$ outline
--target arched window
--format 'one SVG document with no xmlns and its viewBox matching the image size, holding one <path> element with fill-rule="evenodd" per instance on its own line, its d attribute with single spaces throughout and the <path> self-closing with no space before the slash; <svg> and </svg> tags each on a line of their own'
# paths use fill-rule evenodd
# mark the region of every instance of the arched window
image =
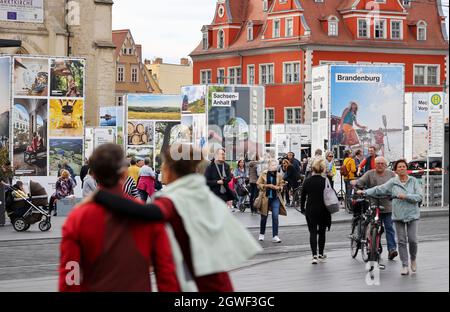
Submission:
<svg viewBox="0 0 450 312">
<path fill-rule="evenodd" d="M 253 24 L 251 23 L 249 23 L 247 27 L 247 39 L 248 41 L 252 41 L 253 39 Z"/>
<path fill-rule="evenodd" d="M 423 41 L 426 40 L 427 36 L 427 23 L 424 21 L 419 21 L 417 24 L 417 40 Z"/>
<path fill-rule="evenodd" d="M 339 21 L 337 17 L 333 16 L 331 16 L 328 20 L 328 35 L 331 36 L 338 36 L 338 21 Z"/>
<path fill-rule="evenodd" d="M 224 36 L 224 32 L 221 28 L 218 32 L 217 39 L 217 46 L 219 49 L 223 49 L 224 47 L 224 43 L 225 41 Z"/>
</svg>

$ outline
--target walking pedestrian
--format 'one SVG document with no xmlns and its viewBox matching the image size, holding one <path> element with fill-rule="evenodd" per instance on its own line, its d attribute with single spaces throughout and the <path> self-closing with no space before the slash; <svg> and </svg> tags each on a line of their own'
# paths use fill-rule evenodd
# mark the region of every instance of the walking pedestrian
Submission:
<svg viewBox="0 0 450 312">
<path fill-rule="evenodd" d="M 283 176 L 277 172 L 278 161 L 273 160 L 269 161 L 269 165 L 268 169 L 262 172 L 257 182 L 258 187 L 260 191 L 261 201 L 261 207 L 260 211 L 261 217 L 259 241 L 264 241 L 267 221 L 269 212 L 270 210 L 272 214 L 272 242 L 276 243 L 280 243 L 282 242 L 279 236 L 279 215 L 287 216 L 283 194 L 284 185 Z"/>
<path fill-rule="evenodd" d="M 325 252 L 326 236 L 327 227 L 330 231 L 331 225 L 331 215 L 325 206 L 323 194 L 326 183 L 325 178 L 323 175 L 326 169 L 326 164 L 324 159 L 316 159 L 312 166 L 313 175 L 304 181 L 302 188 L 301 201 L 301 212 L 305 215 L 310 235 L 310 245 L 313 257 L 312 264 L 316 264 L 320 261 L 324 261 L 326 258 Z"/>
<path fill-rule="evenodd" d="M 345 195 L 346 203 L 347 207 L 351 207 L 351 200 L 353 193 L 353 188 L 351 184 L 351 181 L 355 180 L 355 175 L 357 171 L 356 166 L 355 160 L 352 158 L 352 154 L 350 150 L 348 150 L 344 152 L 344 159 L 341 168 L 341 177 L 342 175 L 344 180 L 345 186 Z"/>
<path fill-rule="evenodd" d="M 230 208 L 229 202 L 235 200 L 235 195 L 229 187 L 229 183 L 232 178 L 230 167 L 225 161 L 225 151 L 223 148 L 219 148 L 215 153 L 215 157 L 206 169 L 205 174 L 206 179 L 211 191 L 217 196 L 227 203 Z"/>
<path fill-rule="evenodd" d="M 314 157 L 313 157 L 308 160 L 308 164 L 306 170 L 306 177 L 307 177 L 311 176 L 313 172 L 312 169 L 312 165 L 315 161 L 319 159 L 323 159 L 323 152 L 321 149 L 317 149 L 315 152 L 315 153 Z"/>
<path fill-rule="evenodd" d="M 294 166 L 288 159 L 284 159 L 282 162 L 282 166 L 284 174 L 283 179 L 287 184 L 285 188 L 286 200 L 286 206 L 290 207 L 290 193 L 294 191 L 298 186 L 298 181 L 300 178 L 299 172 L 296 170 Z"/>
<path fill-rule="evenodd" d="M 258 168 L 260 159 L 258 154 L 256 154 L 254 160 L 250 161 L 248 166 L 249 168 L 249 174 L 250 194 L 250 205 L 252 214 L 256 213 L 257 212 L 255 208 L 253 207 L 254 205 L 254 201 L 256 198 L 258 194 L 257 181 L 259 176 L 258 172 Z"/>
<path fill-rule="evenodd" d="M 420 209 L 419 204 L 422 200 L 422 188 L 419 182 L 416 178 L 409 176 L 407 170 L 408 166 L 406 160 L 398 160 L 394 165 L 394 170 L 397 175 L 384 184 L 364 191 L 358 191 L 359 194 L 364 194 L 370 196 L 393 196 L 392 207 L 392 219 L 395 224 L 400 257 L 402 263 L 401 276 L 409 275 L 409 263 L 412 272 L 415 273 L 417 270 L 417 258 L 418 240 L 417 235 L 420 216 Z M 409 246 L 409 258 L 408 255 L 408 244 Z"/>
<path fill-rule="evenodd" d="M 295 158 L 295 153 L 291 152 L 288 152 L 287 157 L 287 158 L 293 166 L 296 171 L 297 171 L 299 175 L 301 171 L 301 164 L 299 160 Z"/>
<path fill-rule="evenodd" d="M 183 281 L 190 276 L 195 284 L 190 286 L 182 281 L 183 291 L 192 291 L 191 286 L 201 292 L 232 292 L 233 288 L 228 271 L 254 256 L 261 248 L 248 232 L 229 212 L 225 203 L 212 192 L 206 184 L 206 179 L 203 175 L 197 174 L 197 165 L 202 162 L 193 157 L 199 152 L 191 146 L 173 144 L 170 149 L 163 152 L 162 177 L 166 187 L 158 193 L 152 203 L 144 206 L 105 191 L 101 190 L 95 195 L 94 200 L 117 213 L 147 221 L 163 220 L 168 223 L 173 230 L 175 239 L 171 241 L 173 246 L 180 246 L 182 258 L 176 263 L 180 265 L 179 278 Z M 174 160 L 171 155 L 178 155 L 187 149 L 190 157 Z"/>
<path fill-rule="evenodd" d="M 245 163 L 244 159 L 242 159 L 237 162 L 237 166 L 233 173 L 235 181 L 236 181 L 235 185 L 235 189 L 237 196 L 238 201 L 237 205 L 238 209 L 244 202 L 247 195 L 246 193 L 245 195 L 245 189 L 246 183 L 248 179 L 248 172 Z"/>
<path fill-rule="evenodd" d="M 138 182 L 139 177 L 139 173 L 140 167 L 137 166 L 137 162 L 135 158 L 132 158 L 130 161 L 130 165 L 128 169 L 128 175 L 133 178 L 135 183 L 137 184 Z"/>
<path fill-rule="evenodd" d="M 362 150 L 358 149 L 359 150 L 356 150 L 354 154 L 354 158 L 356 166 L 356 168 L 359 168 L 360 165 L 363 160 L 363 154 Z M 357 176 L 361 176 L 361 174 L 357 174 Z"/>
<path fill-rule="evenodd" d="M 133 178 L 130 176 L 128 176 L 124 183 L 123 188 L 124 193 L 132 198 L 140 199 L 140 195 L 135 182 Z"/>
<path fill-rule="evenodd" d="M 92 176 L 90 170 L 89 170 L 87 174 L 84 178 L 84 183 L 82 183 L 83 187 L 82 188 L 82 195 L 84 199 L 86 197 L 97 189 L 97 183 L 93 177 Z"/>
<path fill-rule="evenodd" d="M 334 190 L 334 183 L 336 175 L 336 167 L 334 161 L 334 156 L 333 152 L 330 151 L 326 153 L 326 160 L 325 158 L 326 164 L 326 169 L 325 174 L 326 172 L 326 176 L 329 180 L 331 186 Z"/>
<path fill-rule="evenodd" d="M 176 274 L 174 260 L 166 231 L 163 224 L 157 223 L 147 223 L 112 212 L 103 205 L 93 202 L 88 202 L 78 206 L 68 217 L 63 227 L 59 271 L 59 291 L 66 292 L 151 292 L 150 267 L 154 266 L 158 292 L 181 291 Z M 91 158 L 91 168 L 93 176 L 98 182 L 100 188 L 123 199 L 122 183 L 128 175 L 124 161 L 124 154 L 121 146 L 113 144 L 105 144 L 98 147 L 94 152 Z"/>
<path fill-rule="evenodd" d="M 142 200 L 145 202 L 155 193 L 155 174 L 154 170 L 150 167 L 150 160 L 151 159 L 147 158 L 144 161 L 144 166 L 141 167 L 139 171 L 139 177 L 137 187 L 139 191 Z"/>
<path fill-rule="evenodd" d="M 85 163 L 84 164 L 81 168 L 80 172 L 81 186 L 83 189 L 84 181 L 85 177 L 88 175 L 89 169 L 89 160 L 87 159 L 85 159 Z"/>
</svg>

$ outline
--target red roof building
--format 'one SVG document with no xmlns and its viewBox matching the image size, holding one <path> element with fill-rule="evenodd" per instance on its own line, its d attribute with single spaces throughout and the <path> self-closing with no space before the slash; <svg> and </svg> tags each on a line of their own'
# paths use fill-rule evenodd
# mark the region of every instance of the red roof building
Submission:
<svg viewBox="0 0 450 312">
<path fill-rule="evenodd" d="M 326 63 L 351 64 L 404 64 L 406 92 L 418 92 L 441 91 L 446 87 L 448 48 L 448 39 L 440 0 L 413 1 L 403 0 L 218 0 L 213 22 L 202 27 L 202 41 L 191 54 L 194 67 L 194 83 L 257 84 L 266 85 L 266 123 L 310 123 L 310 108 L 312 67 Z"/>
</svg>

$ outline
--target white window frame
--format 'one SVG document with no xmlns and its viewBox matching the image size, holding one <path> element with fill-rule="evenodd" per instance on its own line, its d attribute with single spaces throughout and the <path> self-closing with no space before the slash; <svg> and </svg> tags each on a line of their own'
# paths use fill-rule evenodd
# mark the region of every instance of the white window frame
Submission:
<svg viewBox="0 0 450 312">
<path fill-rule="evenodd" d="M 280 38 L 281 36 L 281 19 L 274 19 L 273 22 L 273 32 L 272 37 L 275 38 Z M 278 28 L 275 27 L 276 24 L 278 24 Z"/>
<path fill-rule="evenodd" d="M 129 80 L 133 83 L 139 83 L 139 66 L 137 65 L 132 65 L 131 68 L 130 73 L 131 71 L 131 80 Z"/>
<path fill-rule="evenodd" d="M 423 86 L 435 86 L 440 85 L 440 64 L 413 64 L 413 72 L 414 76 L 413 79 L 413 83 L 414 85 Z M 428 68 L 430 67 L 435 67 L 437 68 L 436 79 L 436 84 L 429 84 L 428 79 Z M 416 84 L 417 67 L 424 67 L 424 84 Z"/>
<path fill-rule="evenodd" d="M 385 19 L 375 19 L 373 24 L 374 26 L 374 34 L 373 38 L 376 39 L 387 39 L 387 20 Z M 384 26 L 383 29 L 383 37 L 378 37 L 376 36 L 377 22 L 382 22 Z"/>
<path fill-rule="evenodd" d="M 228 70 L 228 84 L 241 84 L 242 75 L 242 71 L 240 66 L 236 66 L 232 67 L 229 67 Z"/>
<path fill-rule="evenodd" d="M 283 83 L 288 84 L 298 83 L 300 82 L 301 66 L 301 62 L 297 61 L 295 62 L 284 62 L 283 65 Z M 287 66 L 290 65 L 291 67 L 291 71 L 289 79 L 287 76 L 288 75 L 287 70 Z M 298 66 L 298 73 L 295 72 L 295 68 L 297 64 Z M 297 75 L 297 79 L 295 79 L 296 73 Z"/>
<path fill-rule="evenodd" d="M 427 23 L 423 21 L 419 21 L 417 24 L 417 35 L 416 33 L 417 38 L 415 38 L 419 41 L 426 41 L 427 39 Z M 419 36 L 421 28 L 424 32 L 424 37 L 423 39 Z"/>
<path fill-rule="evenodd" d="M 403 21 L 401 20 L 391 20 L 390 23 L 390 38 L 393 40 L 403 40 Z M 393 24 L 395 23 L 399 23 L 400 27 L 399 31 L 400 35 L 400 37 L 398 38 L 394 38 L 393 33 Z"/>
<path fill-rule="evenodd" d="M 119 82 L 125 82 L 125 65 L 117 65 L 117 72 L 116 81 Z M 121 69 L 122 71 L 119 70 Z"/>
<path fill-rule="evenodd" d="M 254 40 L 253 33 L 253 24 L 248 24 L 247 27 L 247 41 L 252 41 Z"/>
<path fill-rule="evenodd" d="M 256 83 L 256 76 L 255 65 L 253 64 L 249 64 L 251 65 L 247 65 L 247 84 L 251 85 L 255 85 Z M 250 69 L 253 69 L 253 78 L 250 74 Z"/>
<path fill-rule="evenodd" d="M 223 29 L 219 29 L 217 33 L 217 48 L 220 49 L 224 49 L 225 47 L 225 33 Z M 222 34 L 222 41 L 219 39 L 221 38 L 220 34 Z"/>
<path fill-rule="evenodd" d="M 268 0 L 263 0 L 263 11 L 266 12 L 269 10 L 268 4 Z"/>
<path fill-rule="evenodd" d="M 285 107 L 284 110 L 284 123 L 286 124 L 301 124 L 301 113 L 302 115 L 301 107 Z M 292 111 L 292 122 L 288 122 L 288 111 Z M 298 123 L 297 123 L 295 119 L 296 119 L 295 113 L 298 109 L 299 113 L 299 118 Z"/>
<path fill-rule="evenodd" d="M 357 21 L 357 38 L 370 38 L 370 20 L 366 18 L 358 18 Z M 365 24 L 366 36 L 361 36 L 360 33 L 360 26 L 359 22 L 361 21 L 365 21 Z"/>
<path fill-rule="evenodd" d="M 265 125 L 266 131 L 271 131 L 271 127 L 274 123 L 275 125 L 275 109 L 273 108 L 265 108 Z M 273 118 L 269 118 L 269 112 L 271 112 Z"/>
<path fill-rule="evenodd" d="M 200 70 L 200 83 L 203 84 L 211 84 L 212 73 L 211 69 L 203 69 L 205 70 Z M 204 79 L 205 77 L 206 79 L 206 80 Z M 204 76 L 205 75 L 207 76 Z"/>
<path fill-rule="evenodd" d="M 328 36 L 332 36 L 334 37 L 338 36 L 339 30 L 338 20 L 333 19 L 329 19 L 331 20 L 328 20 Z M 334 34 L 333 32 L 334 30 Z"/>
<path fill-rule="evenodd" d="M 275 83 L 274 79 L 275 77 L 275 67 L 274 63 L 265 63 L 259 65 L 259 84 L 262 85 L 270 85 Z M 265 67 L 266 67 L 266 80 L 267 79 L 265 83 L 263 81 L 263 72 L 262 68 Z M 269 75 L 269 73 L 267 70 L 270 67 L 272 67 L 272 75 Z M 272 79 L 268 79 L 271 77 L 272 77 Z"/>
<path fill-rule="evenodd" d="M 226 69 L 224 68 L 217 68 L 217 83 L 220 84 L 226 84 Z M 220 71 L 223 71 L 223 75 L 221 78 Z"/>
<path fill-rule="evenodd" d="M 204 32 L 203 33 L 202 41 L 203 49 L 203 50 L 207 50 L 209 47 L 209 35 L 207 31 L 206 31 Z"/>
<path fill-rule="evenodd" d="M 285 21 L 285 37 L 293 37 L 294 35 L 294 19 L 292 18 L 286 18 Z M 293 23 L 291 25 L 291 28 L 288 27 L 289 23 Z"/>
</svg>

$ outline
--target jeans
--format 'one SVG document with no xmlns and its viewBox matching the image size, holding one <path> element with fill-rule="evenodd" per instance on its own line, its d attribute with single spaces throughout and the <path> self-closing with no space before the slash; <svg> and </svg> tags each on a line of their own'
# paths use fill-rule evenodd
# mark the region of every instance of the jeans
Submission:
<svg viewBox="0 0 450 312">
<path fill-rule="evenodd" d="M 271 208 L 272 212 L 272 231 L 273 237 L 278 236 L 278 229 L 279 221 L 278 221 L 280 209 L 280 202 L 278 198 L 272 198 L 274 199 L 269 199 L 269 208 Z M 268 216 L 265 216 L 261 215 L 260 230 L 260 234 L 263 235 L 265 234 Z"/>
<path fill-rule="evenodd" d="M 350 208 L 351 199 L 353 194 L 353 186 L 351 184 L 351 180 L 345 180 L 345 191 L 346 201 L 346 205 L 349 205 Z"/>
<path fill-rule="evenodd" d="M 394 226 L 392 219 L 392 213 L 384 213 L 380 214 L 385 230 L 388 250 L 389 252 L 394 251 L 397 249 Z"/>
<path fill-rule="evenodd" d="M 138 190 L 139 192 L 139 193 L 141 200 L 143 200 L 146 204 L 148 197 L 148 193 L 146 191 L 142 190 Z"/>
<path fill-rule="evenodd" d="M 418 231 L 418 220 L 417 220 L 406 223 L 401 221 L 395 221 L 399 250 L 400 259 L 401 259 L 403 267 L 408 267 L 409 262 L 408 257 L 408 250 L 407 246 L 409 243 L 409 253 L 411 261 L 415 261 L 416 260 L 418 245 L 417 233 Z"/>
<path fill-rule="evenodd" d="M 326 231 L 327 227 L 323 225 L 312 225 L 308 224 L 308 228 L 310 233 L 310 243 L 312 254 L 313 256 L 317 256 L 317 247 L 319 244 L 319 255 L 324 255 L 324 251 L 326 240 Z M 317 241 L 317 237 L 319 237 L 318 243 Z"/>
<path fill-rule="evenodd" d="M 251 211 L 254 212 L 256 211 L 253 206 L 254 201 L 257 197 L 258 195 L 258 191 L 257 184 L 255 183 L 250 183 L 250 203 Z"/>
</svg>

